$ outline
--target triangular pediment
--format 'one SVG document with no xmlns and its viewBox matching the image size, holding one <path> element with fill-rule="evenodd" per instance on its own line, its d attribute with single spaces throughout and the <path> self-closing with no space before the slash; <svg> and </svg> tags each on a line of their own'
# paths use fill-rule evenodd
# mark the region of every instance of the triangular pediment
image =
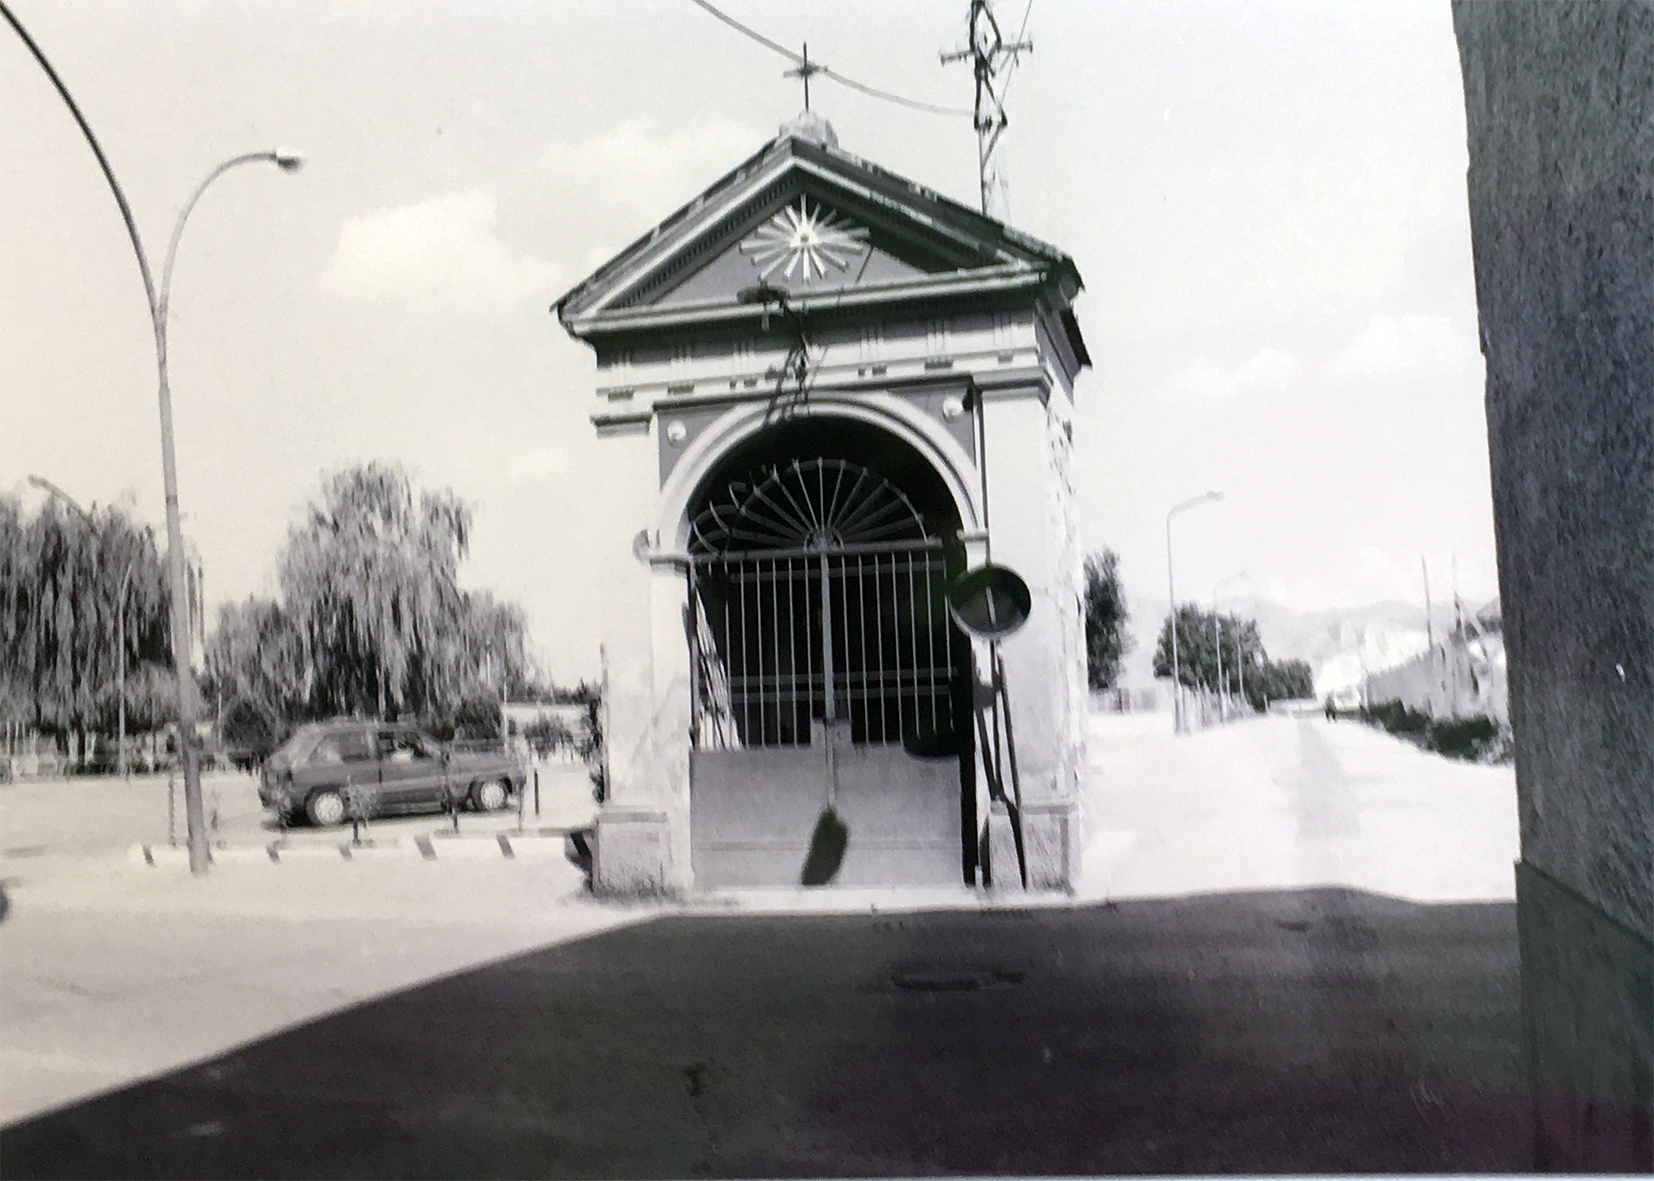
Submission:
<svg viewBox="0 0 1654 1181">
<path fill-rule="evenodd" d="M 736 299 L 741 291 L 760 283 L 796 298 L 859 287 L 914 280 L 946 268 L 934 260 L 910 261 L 921 252 L 908 249 L 883 229 L 854 216 L 804 189 L 781 200 L 773 212 L 730 226 L 724 236 L 731 239 L 707 261 L 670 280 L 657 291 L 644 293 L 632 305 L 667 306 Z"/>
<path fill-rule="evenodd" d="M 793 299 L 877 297 L 880 292 L 913 291 L 935 284 L 1018 274 L 1048 276 L 1071 295 L 1080 285 L 1072 261 L 1059 251 L 960 204 L 832 147 L 782 135 L 606 264 L 555 305 L 564 325 L 579 335 L 644 314 L 698 313 L 738 308 L 757 285 L 780 289 Z"/>
</svg>

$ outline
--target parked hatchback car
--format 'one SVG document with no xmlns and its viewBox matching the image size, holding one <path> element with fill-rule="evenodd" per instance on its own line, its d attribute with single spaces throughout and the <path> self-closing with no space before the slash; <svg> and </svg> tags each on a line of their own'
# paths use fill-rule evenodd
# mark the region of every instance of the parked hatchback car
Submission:
<svg viewBox="0 0 1654 1181">
<path fill-rule="evenodd" d="M 501 810 L 522 790 L 527 770 L 514 757 L 504 754 L 457 751 L 412 727 L 353 720 L 337 720 L 303 725 L 264 762 L 259 787 L 260 802 L 292 823 L 301 817 L 318 826 L 336 825 L 350 819 L 358 807 L 370 815 L 444 811 L 450 802 L 482 811 Z"/>
</svg>

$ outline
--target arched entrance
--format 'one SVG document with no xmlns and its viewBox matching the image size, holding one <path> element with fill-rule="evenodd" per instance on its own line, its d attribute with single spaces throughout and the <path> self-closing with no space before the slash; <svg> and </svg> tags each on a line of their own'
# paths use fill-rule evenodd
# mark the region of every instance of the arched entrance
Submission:
<svg viewBox="0 0 1654 1181">
<path fill-rule="evenodd" d="M 963 566 L 957 511 L 940 478 L 910 447 L 877 428 L 849 420 L 811 417 L 770 428 L 727 457 L 701 487 L 691 506 L 689 529 L 692 698 L 691 839 L 696 881 L 708 885 L 865 884 L 949 884 L 974 874 L 974 796 L 969 790 L 968 645 L 948 621 L 944 588 Z"/>
</svg>

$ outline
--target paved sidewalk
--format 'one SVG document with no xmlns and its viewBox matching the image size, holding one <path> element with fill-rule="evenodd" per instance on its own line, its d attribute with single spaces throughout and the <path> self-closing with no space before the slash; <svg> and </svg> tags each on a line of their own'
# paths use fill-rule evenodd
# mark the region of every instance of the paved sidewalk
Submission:
<svg viewBox="0 0 1654 1181">
<path fill-rule="evenodd" d="M 7 885 L 9 912 L 0 927 L 0 1123 L 185 1064 L 348 1006 L 526 950 L 543 948 L 650 916 L 653 910 L 599 904 L 585 892 L 581 874 L 563 859 L 560 839 L 553 857 L 367 861 L 318 858 L 299 866 L 220 858 L 208 875 L 194 879 L 181 863 L 151 866 L 113 859 L 64 864 Z"/>
</svg>

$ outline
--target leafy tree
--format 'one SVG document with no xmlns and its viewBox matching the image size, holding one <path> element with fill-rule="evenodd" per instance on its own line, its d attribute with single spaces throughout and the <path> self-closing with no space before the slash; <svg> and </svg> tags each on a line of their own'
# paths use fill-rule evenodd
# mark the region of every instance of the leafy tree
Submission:
<svg viewBox="0 0 1654 1181">
<path fill-rule="evenodd" d="M 1247 686 L 1247 698 L 1260 709 L 1269 701 L 1306 699 L 1314 697 L 1314 681 L 1312 667 L 1304 660 L 1288 660 L 1283 662 L 1266 662 L 1260 669 L 1256 688 L 1249 678 Z"/>
<path fill-rule="evenodd" d="M 218 621 L 204 653 L 204 669 L 208 693 L 221 702 L 249 701 L 280 720 L 294 720 L 303 713 L 311 682 L 302 637 L 290 615 L 274 602 L 250 597 L 244 603 L 221 605 Z"/>
<path fill-rule="evenodd" d="M 1179 680 L 1185 686 L 1213 691 L 1219 688 L 1218 633 L 1222 638 L 1221 686 L 1223 693 L 1238 693 L 1244 680 L 1245 699 L 1256 709 L 1264 709 L 1270 701 L 1313 697 L 1313 673 L 1307 662 L 1301 660 L 1271 661 L 1262 646 L 1255 621 L 1231 615 L 1216 615 L 1190 603 L 1178 608 L 1177 625 Z M 1162 625 L 1154 659 L 1156 676 L 1171 676 L 1171 616 Z"/>
<path fill-rule="evenodd" d="M 1125 630 L 1129 616 L 1118 568 L 1118 555 L 1108 548 L 1087 558 L 1084 567 L 1085 581 L 1084 606 L 1088 683 L 1092 689 L 1103 690 L 1111 688 L 1117 683 L 1123 658 L 1134 643 Z"/>
<path fill-rule="evenodd" d="M 498 733 L 500 697 L 544 694 L 527 651 L 526 624 L 521 608 L 458 587 L 458 569 L 468 550 L 472 510 L 450 490 L 419 491 L 400 465 L 377 462 L 341 470 L 328 478 L 278 558 L 281 602 L 255 600 L 222 609 L 207 661 L 210 681 L 225 700 L 243 697 L 261 702 L 286 721 L 338 715 L 415 718 L 441 735 Z"/>
<path fill-rule="evenodd" d="M 1248 683 L 1253 679 L 1252 670 L 1262 664 L 1265 658 L 1255 622 L 1232 615 L 1217 615 L 1191 603 L 1181 604 L 1177 614 L 1177 652 L 1179 681 L 1186 686 L 1216 691 L 1219 687 L 1219 636 L 1221 640 L 1222 689 L 1226 692 L 1236 691 L 1241 676 L 1241 664 L 1245 664 Z M 1156 676 L 1170 676 L 1172 671 L 1172 620 L 1169 616 L 1164 622 L 1158 640 L 1153 665 Z"/>
<path fill-rule="evenodd" d="M 8 719 L 52 732 L 114 730 L 117 713 L 117 678 L 124 653 L 129 723 L 136 730 L 171 719 L 176 711 L 163 701 L 172 688 L 168 581 L 151 532 L 138 527 L 117 507 L 82 515 L 50 499 L 36 516 L 26 520 L 16 497 L 0 497 L 0 706 Z"/>
<path fill-rule="evenodd" d="M 292 532 L 278 564 L 285 605 L 299 634 L 310 669 L 309 707 L 320 714 L 375 714 L 386 717 L 419 711 L 459 691 L 455 644 L 464 603 L 456 581 L 458 564 L 468 550 L 471 510 L 449 491 L 421 493 L 416 502 L 411 480 L 397 464 L 373 463 L 340 471 L 325 483 L 321 502 L 311 506 L 304 523 Z"/>
</svg>

